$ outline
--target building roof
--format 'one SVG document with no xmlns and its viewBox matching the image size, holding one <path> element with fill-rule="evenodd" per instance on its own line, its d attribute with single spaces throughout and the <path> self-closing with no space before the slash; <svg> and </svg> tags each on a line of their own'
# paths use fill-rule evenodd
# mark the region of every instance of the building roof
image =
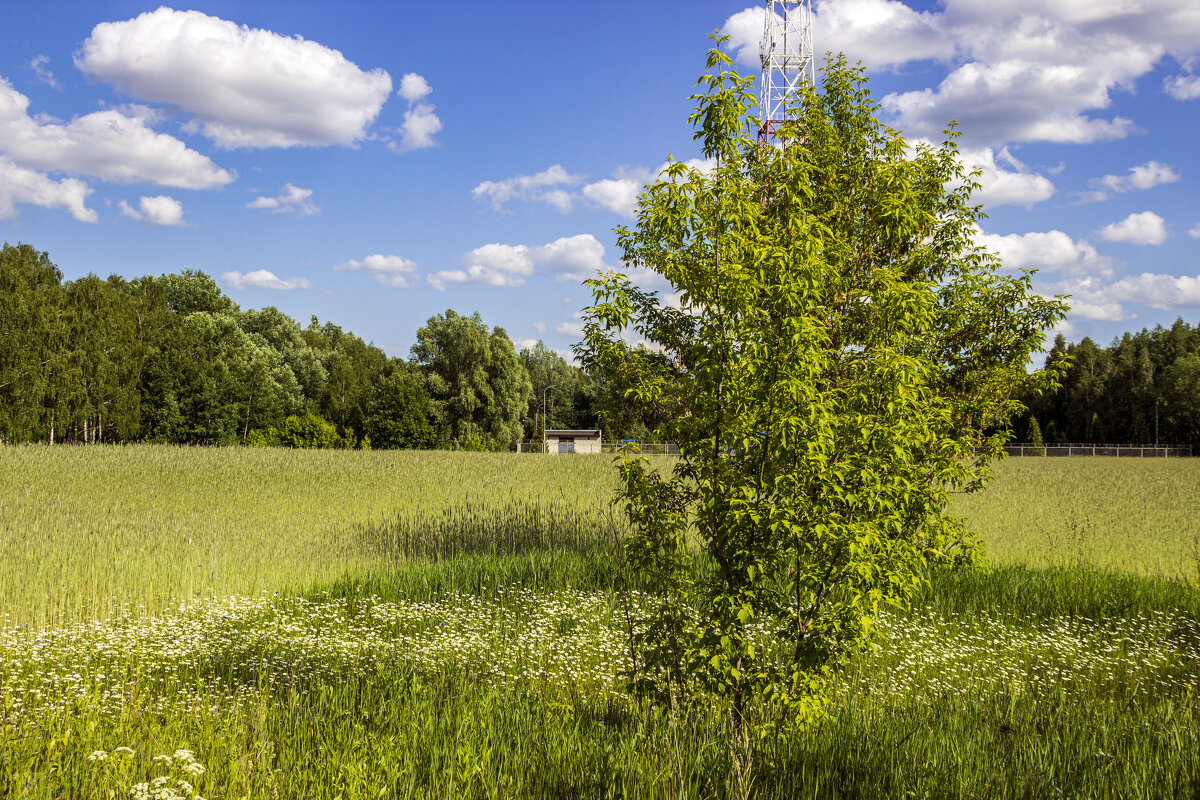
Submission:
<svg viewBox="0 0 1200 800">
<path fill-rule="evenodd" d="M 547 436 L 555 435 L 590 436 L 600 437 L 602 431 L 598 430 L 579 430 L 557 429 L 549 429 L 545 431 Z"/>
</svg>

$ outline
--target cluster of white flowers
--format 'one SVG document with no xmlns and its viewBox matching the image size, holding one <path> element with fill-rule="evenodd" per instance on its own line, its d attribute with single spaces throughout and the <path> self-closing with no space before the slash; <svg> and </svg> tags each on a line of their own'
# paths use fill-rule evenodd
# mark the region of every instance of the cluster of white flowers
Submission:
<svg viewBox="0 0 1200 800">
<path fill-rule="evenodd" d="M 618 677 L 628 666 L 627 633 L 619 599 L 610 593 L 579 591 L 540 592 L 511 586 L 474 594 L 450 593 L 433 599 L 323 598 L 312 600 L 272 595 L 194 601 L 165 616 L 139 619 L 130 616 L 36 633 L 24 628 L 0 629 L 0 715 L 34 724 L 42 715 L 68 712 L 81 701 L 103 713 L 118 713 L 136 697 L 161 714 L 214 713 L 259 701 L 260 693 L 285 684 L 302 691 L 315 682 L 335 682 L 351 672 L 365 673 L 397 666 L 424 670 L 460 669 L 498 685 L 524 684 L 557 691 L 574 701 L 599 701 L 618 693 Z M 864 691 L 882 698 L 1029 690 L 1086 693 L 1098 698 L 1200 692 L 1200 623 L 1181 615 L 1164 613 L 1100 620 L 1071 617 L 1038 622 L 985 615 L 943 617 L 928 609 L 902 615 L 885 614 L 879 624 L 878 648 L 859 657 L 835 684 L 839 692 Z M 252 680 L 236 680 L 245 665 L 255 665 Z M 633 598 L 635 619 L 646 607 L 637 595 Z"/>
<path fill-rule="evenodd" d="M 1033 622 L 1009 619 L 989 614 L 944 616 L 928 608 L 908 615 L 886 614 L 881 618 L 877 650 L 861 659 L 843 679 L 843 688 L 854 688 L 889 697 L 977 695 L 1000 691 L 1012 694 L 1033 693 L 1041 696 L 1086 695 L 1094 699 L 1109 697 L 1123 701 L 1139 697 L 1166 697 L 1200 693 L 1200 621 L 1182 614 L 1158 612 L 1138 616 L 1101 619 L 1071 616 Z"/>
<path fill-rule="evenodd" d="M 198 777 L 206 771 L 203 765 L 197 762 L 192 751 L 179 749 L 172 755 L 159 755 L 154 757 L 153 761 L 169 770 L 169 774 L 157 776 L 150 781 L 136 784 L 130 789 L 130 795 L 136 800 L 206 800 L 196 792 L 194 787 L 185 777 Z M 183 776 L 176 776 L 176 772 L 183 773 Z"/>
</svg>

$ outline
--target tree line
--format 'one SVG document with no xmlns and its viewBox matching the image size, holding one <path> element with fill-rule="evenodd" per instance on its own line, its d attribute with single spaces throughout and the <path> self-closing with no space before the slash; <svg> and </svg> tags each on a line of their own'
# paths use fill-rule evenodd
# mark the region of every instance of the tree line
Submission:
<svg viewBox="0 0 1200 800">
<path fill-rule="evenodd" d="M 1168 328 L 1160 326 L 1122 335 L 1105 348 L 1086 338 L 1078 343 L 1068 343 L 1062 335 L 1056 337 L 1048 359 L 1067 354 L 1072 360 L 1057 392 L 1021 399 L 1028 410 L 1015 426 L 1022 440 L 1033 443 L 1039 433 L 1046 443 L 1185 444 L 1200 448 L 1200 329 L 1178 319 Z"/>
<path fill-rule="evenodd" d="M 27 244 L 5 245 L 0 253 L 0 442 L 94 443 L 143 441 L 198 445 L 256 444 L 307 447 L 511 449 L 517 439 L 540 439 L 544 425 L 540 411 L 545 397 L 550 428 L 603 427 L 606 436 L 646 438 L 656 420 L 625 415 L 612 382 L 580 370 L 541 342 L 518 353 L 505 330 L 450 310 L 431 318 L 418 331 L 408 360 L 388 356 L 380 348 L 333 323 L 313 317 L 306 328 L 274 307 L 243 310 L 204 272 L 194 271 L 129 279 L 91 275 L 67 282 L 47 254 Z"/>
</svg>

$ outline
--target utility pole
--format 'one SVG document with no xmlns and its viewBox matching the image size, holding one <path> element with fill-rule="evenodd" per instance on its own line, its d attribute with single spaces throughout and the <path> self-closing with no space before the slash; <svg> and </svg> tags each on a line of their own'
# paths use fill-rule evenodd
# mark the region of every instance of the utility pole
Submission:
<svg viewBox="0 0 1200 800">
<path fill-rule="evenodd" d="M 547 393 L 551 388 L 556 388 L 552 385 L 549 385 L 544 388 L 543 395 L 543 410 L 542 414 L 543 422 L 543 453 L 548 454 L 547 445 L 547 436 L 546 432 L 548 425 L 548 419 L 546 411 Z"/>
</svg>

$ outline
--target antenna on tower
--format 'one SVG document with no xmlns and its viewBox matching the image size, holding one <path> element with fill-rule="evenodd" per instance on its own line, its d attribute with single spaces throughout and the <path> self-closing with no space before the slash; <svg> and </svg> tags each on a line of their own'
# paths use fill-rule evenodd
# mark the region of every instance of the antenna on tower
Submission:
<svg viewBox="0 0 1200 800">
<path fill-rule="evenodd" d="M 802 84 L 815 85 L 815 71 L 811 34 L 811 13 L 810 0 L 766 0 L 764 35 L 760 51 L 762 70 L 760 82 L 760 114 L 761 122 L 758 137 L 760 143 L 769 143 L 771 137 L 796 105 Z"/>
</svg>

